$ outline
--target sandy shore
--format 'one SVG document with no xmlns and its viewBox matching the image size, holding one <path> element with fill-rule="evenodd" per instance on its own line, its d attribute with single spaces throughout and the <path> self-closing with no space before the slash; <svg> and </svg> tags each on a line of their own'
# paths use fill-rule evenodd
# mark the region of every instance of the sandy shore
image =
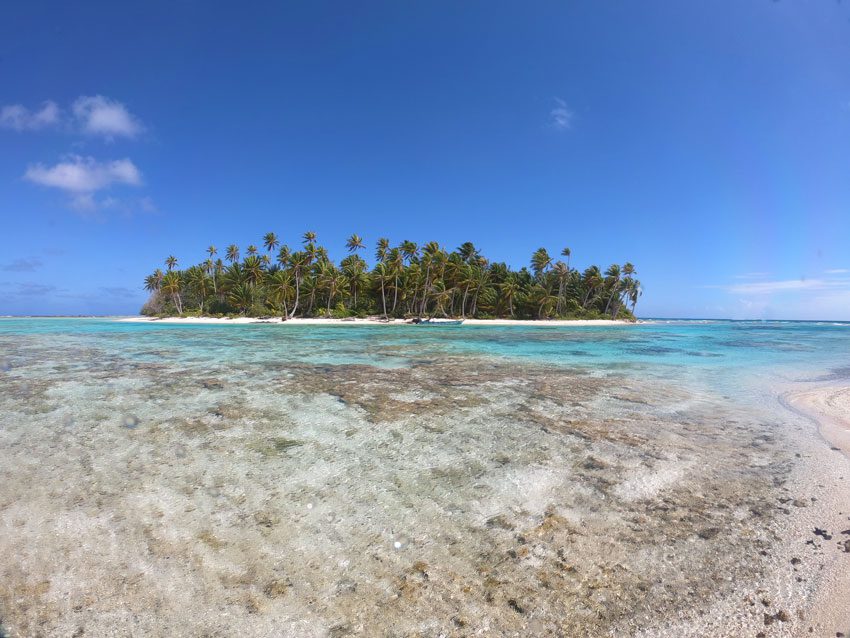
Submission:
<svg viewBox="0 0 850 638">
<path fill-rule="evenodd" d="M 178 317 L 156 318 L 139 316 L 135 317 L 120 318 L 119 321 L 128 322 L 146 322 L 192 324 L 266 324 L 291 325 L 410 325 L 407 320 L 399 319 L 392 319 L 388 321 L 378 318 L 356 318 L 344 319 L 322 318 L 295 318 L 284 321 L 277 317 L 266 319 L 248 317 L 228 318 L 200 317 Z M 462 325 L 558 327 L 583 326 L 609 326 L 632 325 L 632 322 L 617 320 L 522 320 L 500 319 L 466 319 Z"/>
<path fill-rule="evenodd" d="M 790 409 L 807 417 L 817 423 L 819 433 L 832 449 L 850 457 L 850 386 L 826 386 L 815 389 L 790 393 L 782 397 L 782 402 Z M 813 613 L 810 619 L 816 626 L 830 628 L 841 628 L 844 632 L 827 635 L 850 635 L 850 611 L 846 603 L 847 592 L 850 591 L 850 571 L 842 555 L 824 566 L 821 583 L 816 592 L 811 607 Z M 838 541 L 842 543 L 850 539 L 842 531 Z M 844 522 L 839 529 L 849 527 L 848 517 L 843 515 Z M 840 508 L 840 499 L 836 496 L 835 508 Z"/>
<path fill-rule="evenodd" d="M 845 454 L 850 456 L 850 387 L 840 387 L 830 386 L 788 395 L 785 399 L 786 404 L 790 407 L 817 421 L 820 433 L 833 447 L 838 448 Z"/>
</svg>

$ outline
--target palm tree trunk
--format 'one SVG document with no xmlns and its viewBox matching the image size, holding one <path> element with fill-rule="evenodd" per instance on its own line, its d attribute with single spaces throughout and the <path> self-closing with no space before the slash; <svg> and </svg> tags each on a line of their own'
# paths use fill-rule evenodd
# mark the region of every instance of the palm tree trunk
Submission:
<svg viewBox="0 0 850 638">
<path fill-rule="evenodd" d="M 466 319 L 466 302 L 468 294 L 469 286 L 467 282 L 462 300 L 462 305 L 461 314 L 462 318 Z"/>
<path fill-rule="evenodd" d="M 386 298 L 385 293 L 384 280 L 381 276 L 381 290 L 382 300 L 384 315 L 385 320 L 388 320 L 386 305 Z"/>
<path fill-rule="evenodd" d="M 588 289 L 585 295 L 584 299 L 582 303 L 582 308 L 586 310 L 590 296 L 594 289 L 593 287 L 588 287 Z"/>
<path fill-rule="evenodd" d="M 398 295 L 398 277 L 396 274 L 394 281 L 394 295 L 392 307 L 392 312 L 395 313 L 397 303 Z"/>
<path fill-rule="evenodd" d="M 604 314 L 608 314 L 609 308 L 614 297 L 617 292 L 616 287 L 612 292 L 606 305 L 604 312 Z"/>
<path fill-rule="evenodd" d="M 300 295 L 300 277 L 296 271 L 295 279 L 296 285 L 296 296 L 293 307 L 291 315 L 289 317 L 290 319 L 294 317 L 298 307 Z"/>
<path fill-rule="evenodd" d="M 421 305 L 419 315 L 420 319 L 425 312 L 427 301 L 427 291 L 429 283 L 430 271 L 430 263 L 426 271 L 426 275 L 424 284 L 423 289 L 423 293 Z"/>
</svg>

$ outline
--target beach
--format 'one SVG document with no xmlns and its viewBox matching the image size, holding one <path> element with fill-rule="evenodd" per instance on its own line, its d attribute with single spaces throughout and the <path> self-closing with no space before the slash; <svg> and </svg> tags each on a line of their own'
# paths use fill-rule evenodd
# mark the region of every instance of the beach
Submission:
<svg viewBox="0 0 850 638">
<path fill-rule="evenodd" d="M 844 400 L 842 362 L 850 334 L 841 326 L 715 323 L 634 324 L 626 331 L 596 325 L 544 330 L 520 326 L 480 326 L 473 330 L 400 330 L 393 326 L 325 324 L 302 330 L 229 329 L 226 325 L 85 319 L 0 320 L 0 556 L 0 623 L 10 635 L 114 635 L 116 628 L 133 635 L 210 636 L 534 635 L 680 637 L 833 636 L 850 628 L 844 603 L 850 557 L 841 544 L 850 525 L 850 460 L 824 441 L 812 421 L 778 402 L 779 390 L 818 391 L 828 376 L 833 393 L 821 401 L 828 409 Z"/>
<path fill-rule="evenodd" d="M 337 325 L 352 326 L 373 325 L 377 326 L 398 325 L 412 325 L 410 320 L 392 318 L 387 320 L 380 317 L 339 319 L 333 318 L 305 318 L 299 317 L 283 320 L 279 317 L 262 318 L 246 317 L 223 318 L 219 317 L 139 317 L 123 317 L 119 321 L 132 322 L 154 322 L 182 324 L 205 324 L 216 325 L 239 324 L 271 324 L 296 326 L 301 325 Z M 553 327 L 599 326 L 614 325 L 629 325 L 634 322 L 618 320 L 523 320 L 501 319 L 463 319 L 463 325 L 496 326 Z"/>
<path fill-rule="evenodd" d="M 789 406 L 798 410 L 816 420 L 822 436 L 833 446 L 840 449 L 845 454 L 850 456 L 850 386 L 835 386 L 831 385 L 803 392 L 791 393 L 786 399 Z"/>
<path fill-rule="evenodd" d="M 850 457 L 850 385 L 831 385 L 803 391 L 790 392 L 782 398 L 783 404 L 811 419 L 817 426 L 820 434 L 833 451 L 839 451 L 846 457 Z M 846 628 L 841 632 L 850 636 L 850 606 L 846 604 L 847 594 L 850 589 L 850 569 L 843 563 L 833 563 L 826 568 L 813 605 L 814 612 L 811 616 L 822 626 L 832 626 Z M 841 531 L 836 536 L 842 551 L 850 556 L 850 515 L 842 516 Z M 834 507 L 841 508 L 840 500 Z M 841 489 L 847 490 L 846 484 Z"/>
</svg>

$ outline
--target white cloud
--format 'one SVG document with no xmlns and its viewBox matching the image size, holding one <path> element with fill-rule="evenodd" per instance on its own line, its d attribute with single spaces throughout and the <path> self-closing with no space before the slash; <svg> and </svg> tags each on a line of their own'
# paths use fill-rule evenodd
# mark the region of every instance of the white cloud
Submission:
<svg viewBox="0 0 850 638">
<path fill-rule="evenodd" d="M 0 127 L 13 129 L 17 131 L 34 130 L 58 124 L 60 120 L 60 111 L 55 102 L 45 101 L 39 110 L 32 111 L 20 104 L 7 105 L 0 108 Z"/>
<path fill-rule="evenodd" d="M 786 291 L 794 291 L 818 289 L 823 289 L 826 285 L 825 281 L 814 279 L 796 279 L 792 280 L 771 281 L 736 284 L 728 287 L 728 291 L 734 294 L 753 294 L 760 295 L 769 294 Z"/>
<path fill-rule="evenodd" d="M 91 157 L 72 156 L 66 160 L 49 167 L 39 163 L 30 166 L 23 177 L 34 183 L 67 191 L 76 194 L 90 194 L 115 184 L 138 186 L 142 185 L 142 177 L 140 172 L 129 158 L 104 162 L 99 162 Z"/>
<path fill-rule="evenodd" d="M 825 274 L 833 275 L 838 274 L 845 274 L 850 273 L 850 270 L 846 269 L 839 268 L 837 269 L 829 269 L 824 271 Z"/>
<path fill-rule="evenodd" d="M 574 113 L 568 109 L 567 105 L 561 98 L 555 98 L 556 105 L 550 112 L 552 126 L 557 130 L 563 131 L 571 129 Z"/>
<path fill-rule="evenodd" d="M 746 280 L 757 279 L 762 279 L 768 276 L 771 273 L 763 272 L 749 272 L 751 273 L 746 273 L 738 275 L 733 276 L 734 279 L 742 279 Z"/>
<path fill-rule="evenodd" d="M 750 281 L 719 285 L 703 286 L 723 291 L 729 294 L 735 306 L 730 307 L 731 318 L 749 319 L 756 318 L 775 318 L 821 320 L 850 320 L 850 278 L 849 271 L 842 273 L 837 270 L 829 277 Z"/>
<path fill-rule="evenodd" d="M 111 217 L 117 216 L 129 218 L 139 215 L 147 215 L 159 213 L 158 208 L 150 197 L 132 198 L 120 198 L 109 196 L 99 197 L 92 193 L 81 193 L 73 196 L 69 202 L 70 207 L 82 217 L 90 220 L 105 221 Z"/>
<path fill-rule="evenodd" d="M 145 129 L 137 118 L 130 113 L 122 103 L 100 95 L 95 96 L 81 96 L 72 104 L 72 111 L 82 131 L 89 134 L 101 135 L 110 140 L 116 137 L 123 137 L 134 138 Z"/>
</svg>

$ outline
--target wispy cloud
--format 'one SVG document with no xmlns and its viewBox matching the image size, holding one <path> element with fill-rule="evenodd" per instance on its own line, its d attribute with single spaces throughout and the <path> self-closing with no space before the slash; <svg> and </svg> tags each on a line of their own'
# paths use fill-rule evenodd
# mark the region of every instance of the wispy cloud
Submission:
<svg viewBox="0 0 850 638">
<path fill-rule="evenodd" d="M 101 287 L 100 291 L 112 298 L 135 298 L 140 296 L 140 291 L 131 289 L 126 287 Z"/>
<path fill-rule="evenodd" d="M 764 281 L 754 281 L 731 284 L 709 285 L 703 287 L 721 289 L 733 294 L 739 295 L 760 296 L 788 292 L 823 291 L 833 291 L 850 290 L 850 278 L 831 278 L 827 279 L 813 278 L 802 278 L 798 279 Z"/>
<path fill-rule="evenodd" d="M 750 280 L 704 286 L 725 292 L 730 296 L 731 308 L 730 313 L 733 318 L 763 318 L 790 317 L 821 320 L 839 319 L 850 320 L 850 271 L 843 269 L 834 269 L 824 276 L 811 278 Z"/>
<path fill-rule="evenodd" d="M 572 111 L 567 106 L 566 102 L 559 98 L 555 98 L 556 106 L 550 111 L 551 123 L 552 127 L 560 131 L 564 131 L 569 130 L 572 126 L 572 122 L 574 115 Z"/>
<path fill-rule="evenodd" d="M 39 162 L 29 165 L 24 174 L 24 179 L 33 183 L 63 191 L 69 196 L 68 204 L 72 209 L 86 217 L 96 217 L 105 210 L 127 215 L 137 212 L 150 213 L 158 210 L 149 197 L 138 199 L 122 199 L 100 193 L 116 185 L 137 187 L 142 185 L 142 173 L 129 158 L 113 160 L 98 160 L 93 157 L 73 154 L 52 165 Z M 119 137 L 135 138 L 146 129 L 140 120 L 120 101 L 101 95 L 77 97 L 66 112 L 60 109 L 54 101 L 47 101 L 39 109 L 31 110 L 19 103 L 0 107 L 0 127 L 23 131 L 55 126 L 66 132 L 82 135 L 100 137 L 110 142 Z"/>
<path fill-rule="evenodd" d="M 71 104 L 70 112 L 64 111 L 53 101 L 49 100 L 43 103 L 40 108 L 32 110 L 20 104 L 5 105 L 0 110 L 0 127 L 21 131 L 33 131 L 50 127 L 59 127 L 68 132 L 102 137 L 109 142 L 119 137 L 135 138 L 146 129 L 140 121 L 122 102 L 100 95 L 79 97 Z"/>
<path fill-rule="evenodd" d="M 39 163 L 30 166 L 23 177 L 34 183 L 75 193 L 91 193 L 108 187 L 115 183 L 136 186 L 142 185 L 142 177 L 140 172 L 129 158 L 98 163 L 94 158 L 75 155 L 50 167 Z"/>
<path fill-rule="evenodd" d="M 7 298 L 12 297 L 29 297 L 51 295 L 55 293 L 63 292 L 63 290 L 54 285 L 31 282 L 18 283 L 4 282 L 0 282 L 0 287 L 4 288 L 3 296 Z"/>
<path fill-rule="evenodd" d="M 790 280 L 751 282 L 731 285 L 727 287 L 728 291 L 734 294 L 751 295 L 762 295 L 780 292 L 822 289 L 828 287 L 827 282 L 817 279 L 794 279 Z"/>
<path fill-rule="evenodd" d="M 771 273 L 763 272 L 752 272 L 732 276 L 733 279 L 746 280 L 758 279 L 762 279 L 769 276 Z"/>
<path fill-rule="evenodd" d="M 108 140 L 118 137 L 134 138 L 145 129 L 140 121 L 133 115 L 129 111 L 123 103 L 100 95 L 94 96 L 81 96 L 72 104 L 72 111 L 82 131 L 87 134 L 103 136 Z"/>
<path fill-rule="evenodd" d="M 45 101 L 39 110 L 31 110 L 20 104 L 7 105 L 0 108 L 0 127 L 12 129 L 18 131 L 35 130 L 59 124 L 60 120 L 60 108 L 52 101 Z"/>
<path fill-rule="evenodd" d="M 92 193 L 83 193 L 74 196 L 70 203 L 71 208 L 80 213 L 83 217 L 105 221 L 106 213 L 115 214 L 126 217 L 131 217 L 137 214 L 155 214 L 159 212 L 158 208 L 150 197 L 130 198 L 118 198 L 110 196 L 98 197 Z"/>
<path fill-rule="evenodd" d="M 847 269 L 839 268 L 837 269 L 829 269 L 824 271 L 824 273 L 829 275 L 844 274 L 850 273 L 850 269 Z"/>
<path fill-rule="evenodd" d="M 32 272 L 42 267 L 43 264 L 41 260 L 37 258 L 19 258 L 0 267 L 0 270 L 8 272 Z"/>
<path fill-rule="evenodd" d="M 85 157 L 74 155 L 50 167 L 39 163 L 30 166 L 24 174 L 24 179 L 36 184 L 61 190 L 70 195 L 70 207 L 80 213 L 90 213 L 106 208 L 117 208 L 122 200 L 110 197 L 98 199 L 95 194 L 117 184 L 137 187 L 142 185 L 142 174 L 129 158 L 100 162 L 91 157 Z M 150 198 L 144 198 L 144 207 L 150 206 Z"/>
</svg>

